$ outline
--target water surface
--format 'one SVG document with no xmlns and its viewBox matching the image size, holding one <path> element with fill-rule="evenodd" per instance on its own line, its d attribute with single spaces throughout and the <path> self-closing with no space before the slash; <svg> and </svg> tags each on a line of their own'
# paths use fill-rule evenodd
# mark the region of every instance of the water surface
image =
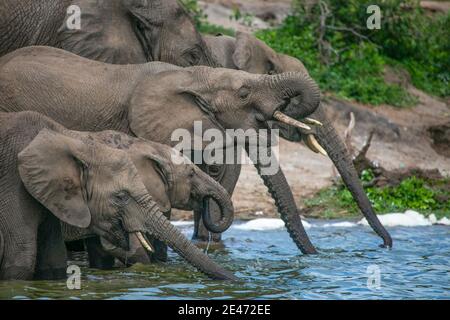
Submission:
<svg viewBox="0 0 450 320">
<path fill-rule="evenodd" d="M 88 269 L 82 255 L 78 256 L 76 263 L 82 266 L 81 290 L 68 290 L 65 281 L 13 282 L 0 282 L 0 299 L 233 299 L 443 299 L 450 299 L 450 226 L 388 227 L 394 241 L 394 248 L 390 250 L 378 248 L 381 241 L 368 227 L 347 222 L 341 223 L 310 220 L 309 235 L 321 254 L 312 256 L 302 256 L 283 228 L 278 228 L 279 222 L 275 221 L 251 225 L 239 222 L 223 235 L 227 250 L 209 253 L 213 259 L 234 272 L 243 281 L 236 283 L 212 281 L 185 264 L 183 260 L 171 252 L 169 263 L 147 266 L 138 266 L 106 272 Z M 178 225 L 187 235 L 191 235 L 193 228 L 191 224 Z M 379 269 L 379 283 L 376 278 Z"/>
</svg>

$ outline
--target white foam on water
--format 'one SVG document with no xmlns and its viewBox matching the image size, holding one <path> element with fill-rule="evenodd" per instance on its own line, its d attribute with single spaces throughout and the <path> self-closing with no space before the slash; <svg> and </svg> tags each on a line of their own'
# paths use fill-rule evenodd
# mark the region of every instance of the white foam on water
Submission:
<svg viewBox="0 0 450 320">
<path fill-rule="evenodd" d="M 184 227 L 193 226 L 194 224 L 194 222 L 192 221 L 172 221 L 172 224 L 177 227 Z"/>
<path fill-rule="evenodd" d="M 437 220 L 437 224 L 441 225 L 445 225 L 450 226 L 450 219 L 445 217 L 443 218 L 438 221 Z"/>
<path fill-rule="evenodd" d="M 280 219 L 266 218 L 259 218 L 261 219 L 257 219 L 246 222 L 245 223 L 233 226 L 233 228 L 241 230 L 259 231 L 274 230 L 281 229 L 285 227 L 285 223 Z M 304 221 L 303 220 L 303 224 L 305 228 L 310 228 L 311 226 L 308 222 Z"/>
<path fill-rule="evenodd" d="M 389 227 L 401 226 L 408 227 L 439 225 L 445 225 L 450 226 L 450 218 L 442 218 L 439 221 L 433 213 L 427 217 L 413 210 L 409 210 L 404 213 L 393 213 L 381 215 L 378 215 L 379 220 L 384 226 Z M 240 230 L 258 231 L 275 230 L 285 228 L 285 224 L 281 219 L 269 218 L 259 218 L 240 224 L 234 224 L 232 228 Z M 310 223 L 303 219 L 302 221 L 305 229 L 316 228 L 351 228 L 360 225 L 368 226 L 367 220 L 363 219 L 357 223 L 349 221 L 332 222 L 323 224 Z M 172 221 L 173 224 L 178 227 L 190 227 L 194 225 L 194 221 Z"/>
<path fill-rule="evenodd" d="M 379 220 L 383 225 L 388 227 L 401 226 L 407 227 L 426 226 L 430 226 L 436 224 L 444 224 L 448 225 L 450 219 L 444 218 L 438 221 L 434 213 L 427 217 L 413 210 L 409 210 L 404 213 L 393 213 L 381 215 L 378 215 Z M 367 219 L 363 219 L 357 223 L 368 227 Z"/>
<path fill-rule="evenodd" d="M 347 228 L 356 227 L 357 225 L 358 224 L 351 222 L 347 221 L 343 221 L 341 222 L 331 223 L 327 223 L 323 225 L 322 226 L 322 227 L 327 228 Z"/>
</svg>

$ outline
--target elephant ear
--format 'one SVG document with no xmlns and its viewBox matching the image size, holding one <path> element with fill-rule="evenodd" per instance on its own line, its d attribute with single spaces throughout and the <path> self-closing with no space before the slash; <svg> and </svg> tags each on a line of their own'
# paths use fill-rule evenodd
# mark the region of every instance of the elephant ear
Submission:
<svg viewBox="0 0 450 320">
<path fill-rule="evenodd" d="M 238 32 L 236 38 L 236 48 L 233 56 L 233 60 L 238 69 L 246 72 L 260 74 L 269 74 L 280 73 L 280 67 L 281 67 L 278 55 L 275 51 L 262 41 L 250 34 L 242 32 Z"/>
<path fill-rule="evenodd" d="M 129 104 L 129 109 L 128 118 L 131 130 L 134 135 L 145 139 L 156 141 L 172 141 L 176 144 L 172 139 L 174 132 L 173 128 L 178 128 L 177 133 L 186 130 L 190 132 L 192 138 L 194 135 L 194 121 L 202 121 L 202 129 L 216 128 L 220 126 L 215 119 L 214 115 L 217 111 L 213 103 L 209 101 L 208 94 L 204 88 L 203 76 L 196 74 L 206 67 L 194 67 L 179 70 L 164 72 L 158 74 L 153 77 L 147 79 L 143 79 L 135 90 Z"/>
<path fill-rule="evenodd" d="M 78 29 L 69 27 L 74 17 L 73 13 L 67 14 L 61 26 L 58 31 L 57 40 L 58 47 L 86 58 L 98 61 L 115 64 L 137 64 L 147 62 L 147 57 L 146 50 L 142 47 L 139 34 L 137 33 L 136 22 L 131 17 L 127 9 L 122 5 L 121 1 L 106 1 L 76 0 L 71 4 L 76 5 L 80 8 L 81 18 L 80 16 L 81 28 Z"/>
<path fill-rule="evenodd" d="M 30 194 L 62 221 L 70 225 L 81 228 L 87 228 L 91 222 L 91 214 L 86 201 L 86 184 L 87 166 L 82 159 L 87 147 L 85 144 L 78 140 L 63 135 L 47 129 L 43 129 L 27 147 L 18 155 L 19 171 L 20 176 L 25 187 Z"/>
<path fill-rule="evenodd" d="M 252 47 L 253 43 L 251 40 L 251 35 L 247 33 L 243 32 L 236 32 L 236 46 L 235 51 L 233 55 L 233 61 L 236 66 L 239 70 L 247 70 L 252 56 Z"/>
</svg>

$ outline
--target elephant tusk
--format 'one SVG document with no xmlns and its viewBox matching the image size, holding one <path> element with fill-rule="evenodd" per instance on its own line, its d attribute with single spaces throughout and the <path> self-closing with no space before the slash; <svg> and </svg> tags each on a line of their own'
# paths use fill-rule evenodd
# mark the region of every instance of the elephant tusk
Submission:
<svg viewBox="0 0 450 320">
<path fill-rule="evenodd" d="M 321 155 L 328 156 L 327 152 L 324 149 L 319 143 L 316 139 L 314 135 L 310 134 L 308 134 L 305 141 L 306 144 L 313 152 L 323 154 Z"/>
<path fill-rule="evenodd" d="M 319 121 L 312 118 L 306 118 L 305 117 L 304 122 L 310 125 L 321 126 L 323 126 L 323 124 Z"/>
<path fill-rule="evenodd" d="M 304 130 L 310 131 L 313 129 L 307 125 L 288 116 L 279 111 L 276 111 L 273 116 L 273 118 L 281 122 Z"/>
<path fill-rule="evenodd" d="M 136 234 L 138 239 L 143 247 L 148 251 L 152 253 L 155 251 L 153 248 L 147 241 L 141 232 L 137 232 Z"/>
</svg>

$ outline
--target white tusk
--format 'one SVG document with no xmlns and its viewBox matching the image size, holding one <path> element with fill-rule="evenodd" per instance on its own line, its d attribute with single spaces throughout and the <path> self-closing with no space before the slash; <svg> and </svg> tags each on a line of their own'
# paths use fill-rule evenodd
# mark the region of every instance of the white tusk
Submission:
<svg viewBox="0 0 450 320">
<path fill-rule="evenodd" d="M 324 149 L 319 143 L 316 139 L 314 135 L 310 134 L 308 136 L 307 134 L 306 142 L 305 140 L 307 146 L 314 152 L 319 153 L 325 156 L 328 156 L 327 152 Z"/>
<path fill-rule="evenodd" d="M 312 118 L 306 118 L 304 119 L 305 123 L 312 125 L 321 126 L 323 126 L 323 124 L 319 121 Z"/>
<path fill-rule="evenodd" d="M 309 131 L 313 130 L 307 125 L 288 116 L 279 111 L 276 111 L 273 116 L 273 118 L 279 121 L 292 126 Z"/>
<path fill-rule="evenodd" d="M 143 247 L 148 251 L 150 252 L 154 252 L 155 250 L 153 248 L 147 241 L 144 237 L 141 232 L 137 232 L 136 234 L 138 239 Z"/>
</svg>

